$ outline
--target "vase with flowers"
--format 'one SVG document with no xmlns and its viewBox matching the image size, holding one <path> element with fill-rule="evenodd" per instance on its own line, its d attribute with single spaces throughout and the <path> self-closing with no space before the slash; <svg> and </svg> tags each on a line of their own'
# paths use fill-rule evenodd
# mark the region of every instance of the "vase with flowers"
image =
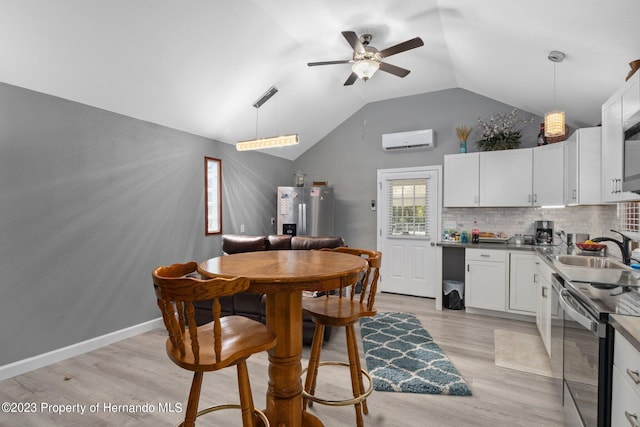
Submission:
<svg viewBox="0 0 640 427">
<path fill-rule="evenodd" d="M 462 127 L 457 127 L 455 128 L 456 132 L 460 145 L 460 153 L 466 153 L 467 151 L 467 141 L 470 134 L 473 128 L 465 126 L 460 126 Z"/>
<path fill-rule="evenodd" d="M 522 128 L 533 121 L 533 118 L 529 119 L 522 119 L 518 117 L 518 111 L 515 107 L 510 113 L 492 115 L 487 122 L 479 118 L 477 120 L 481 134 L 481 139 L 476 142 L 479 149 L 483 151 L 492 151 L 512 149 L 520 147 L 522 132 Z M 517 125 L 523 126 L 516 130 Z"/>
</svg>

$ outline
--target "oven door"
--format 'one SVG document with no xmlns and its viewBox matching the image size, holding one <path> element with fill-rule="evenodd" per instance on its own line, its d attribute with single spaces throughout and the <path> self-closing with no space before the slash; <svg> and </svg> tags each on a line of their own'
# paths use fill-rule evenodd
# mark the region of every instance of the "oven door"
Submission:
<svg viewBox="0 0 640 427">
<path fill-rule="evenodd" d="M 600 384 L 601 348 L 601 341 L 606 335 L 606 324 L 602 324 L 580 304 L 578 300 L 566 288 L 559 291 L 559 302 L 564 314 L 564 331 L 563 348 L 564 364 L 563 369 L 564 381 L 566 388 L 564 397 L 565 415 L 569 417 L 573 414 L 578 414 L 579 420 L 567 420 L 566 425 L 580 425 L 588 427 L 603 427 L 607 425 L 606 408 L 600 406 L 606 402 L 600 396 L 600 385 L 604 386 L 607 384 Z"/>
<path fill-rule="evenodd" d="M 551 308 L 550 312 L 551 316 L 551 366 L 552 376 L 554 380 L 556 391 L 562 402 L 564 389 L 563 384 L 563 365 L 564 361 L 563 354 L 564 322 L 564 312 L 560 304 L 560 293 L 564 288 L 558 279 L 553 278 L 551 290 Z"/>
</svg>

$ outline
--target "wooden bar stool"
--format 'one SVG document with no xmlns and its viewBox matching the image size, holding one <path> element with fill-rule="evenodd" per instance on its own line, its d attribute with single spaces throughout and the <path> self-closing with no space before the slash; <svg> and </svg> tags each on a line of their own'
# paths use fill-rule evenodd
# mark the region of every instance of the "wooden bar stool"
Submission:
<svg viewBox="0 0 640 427">
<path fill-rule="evenodd" d="M 196 417 L 218 410 L 234 408 L 241 409 L 244 427 L 255 426 L 258 417 L 264 426 L 270 425 L 265 415 L 254 407 L 246 361 L 252 354 L 271 349 L 276 344 L 276 334 L 271 329 L 256 321 L 240 316 L 232 316 L 220 317 L 220 304 L 218 298 L 246 290 L 249 286 L 249 280 L 241 277 L 229 279 L 218 278 L 203 280 L 196 277 L 197 265 L 194 261 L 189 263 L 158 267 L 152 273 L 157 302 L 169 335 L 166 344 L 166 350 L 169 357 L 175 364 L 194 373 L 186 410 L 185 420 L 180 426 L 194 427 Z M 204 372 L 215 371 L 234 365 L 237 367 L 238 382 L 240 405 L 231 404 L 214 406 L 198 412 L 198 405 Z M 193 301 L 212 300 L 213 321 L 204 325 L 196 326 Z"/>
<path fill-rule="evenodd" d="M 305 298 L 303 302 L 303 312 L 311 317 L 316 325 L 309 360 L 303 394 L 303 410 L 315 402 L 322 404 L 334 406 L 355 405 L 357 427 L 363 426 L 363 413 L 368 414 L 366 399 L 374 389 L 371 378 L 366 370 L 362 370 L 354 325 L 362 317 L 374 316 L 376 312 L 374 304 L 381 261 L 382 252 L 345 247 L 339 247 L 334 249 L 322 249 L 347 253 L 366 258 L 369 265 L 368 269 L 362 281 L 356 284 L 348 283 L 335 292 L 327 293 L 326 297 L 312 298 Z M 340 365 L 349 366 L 353 394 L 353 398 L 342 400 L 329 400 L 321 398 L 315 395 L 316 381 L 319 367 L 327 365 Z M 338 327 L 345 327 L 349 363 L 334 361 L 320 361 L 325 326 Z M 369 385 L 366 390 L 364 386 L 363 376 L 367 377 Z"/>
</svg>

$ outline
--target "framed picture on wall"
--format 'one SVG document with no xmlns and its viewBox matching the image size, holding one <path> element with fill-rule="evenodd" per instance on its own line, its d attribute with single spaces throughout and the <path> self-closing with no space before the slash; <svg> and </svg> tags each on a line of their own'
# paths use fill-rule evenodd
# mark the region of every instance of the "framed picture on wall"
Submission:
<svg viewBox="0 0 640 427">
<path fill-rule="evenodd" d="M 209 157 L 205 157 L 204 172 L 205 170 L 205 235 L 222 234 L 222 226 L 221 215 L 222 211 L 221 202 L 221 160 L 216 158 Z"/>
</svg>

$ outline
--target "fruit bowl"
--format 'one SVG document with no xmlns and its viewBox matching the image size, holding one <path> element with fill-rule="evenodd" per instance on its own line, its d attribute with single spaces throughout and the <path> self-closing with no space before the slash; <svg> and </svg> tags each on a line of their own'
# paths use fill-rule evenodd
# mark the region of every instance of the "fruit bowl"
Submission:
<svg viewBox="0 0 640 427">
<path fill-rule="evenodd" d="M 582 242 L 584 243 L 576 243 L 576 246 L 581 249 L 587 251 L 599 251 L 605 248 L 606 246 L 605 244 L 597 243 L 588 243 Z"/>
</svg>

